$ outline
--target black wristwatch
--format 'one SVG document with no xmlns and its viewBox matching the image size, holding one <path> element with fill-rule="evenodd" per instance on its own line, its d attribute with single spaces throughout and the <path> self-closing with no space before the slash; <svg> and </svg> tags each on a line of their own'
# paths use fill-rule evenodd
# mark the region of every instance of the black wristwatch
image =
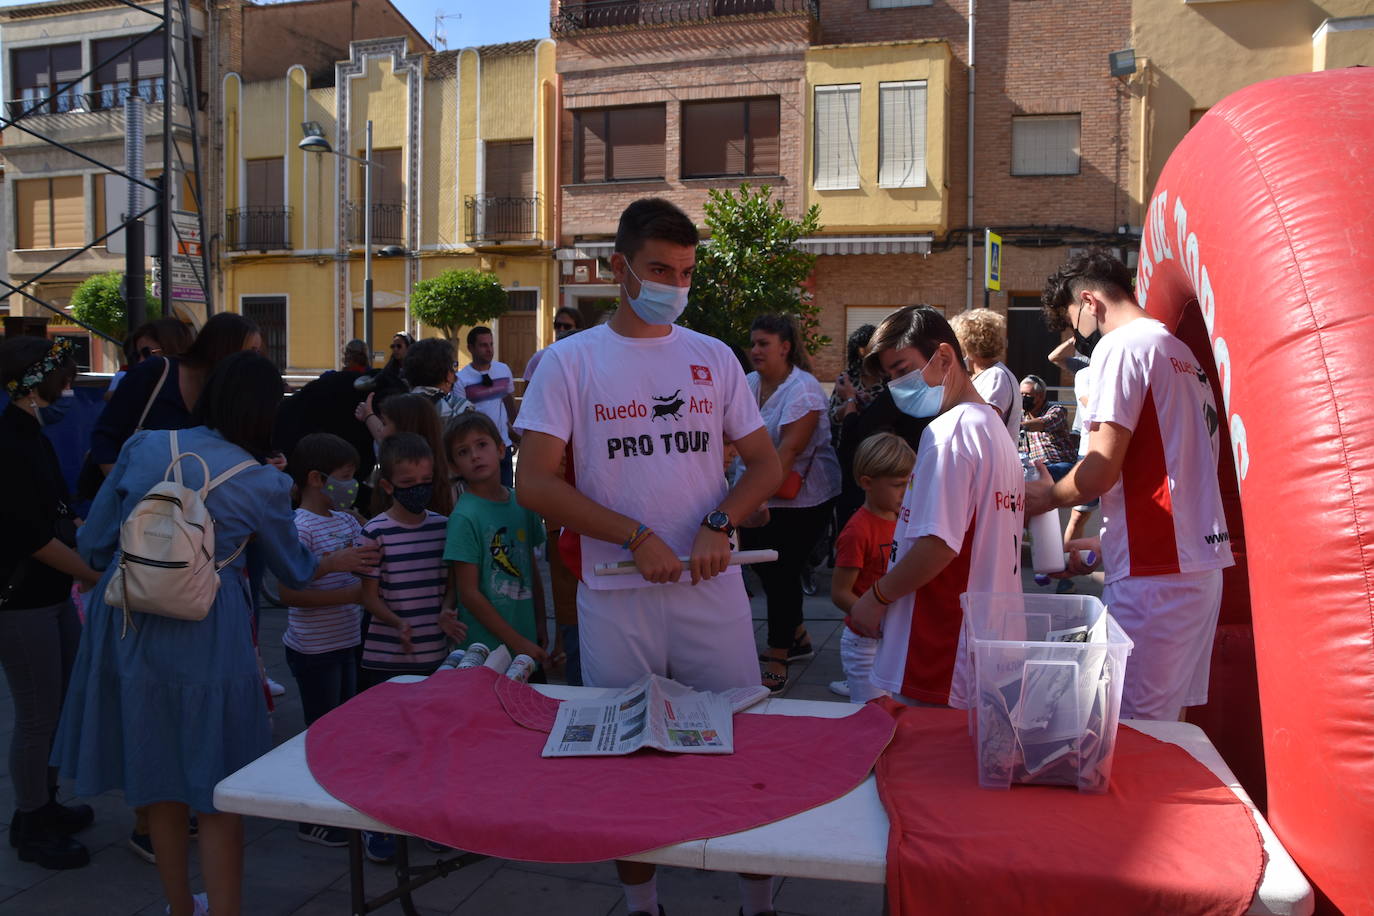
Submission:
<svg viewBox="0 0 1374 916">
<path fill-rule="evenodd" d="M 729 516 L 724 512 L 719 510 L 715 510 L 707 514 L 702 521 L 701 525 L 713 531 L 719 532 L 724 534 L 728 537 L 734 535 L 735 527 L 730 522 Z"/>
</svg>

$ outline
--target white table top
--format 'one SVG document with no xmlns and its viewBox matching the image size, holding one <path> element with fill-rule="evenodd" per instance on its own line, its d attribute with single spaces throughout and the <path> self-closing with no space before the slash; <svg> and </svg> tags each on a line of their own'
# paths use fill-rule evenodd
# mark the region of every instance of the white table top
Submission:
<svg viewBox="0 0 1374 916">
<path fill-rule="evenodd" d="M 662 865 L 881 884 L 885 881 L 888 822 L 872 773 L 859 787 L 830 803 L 771 824 L 720 837 L 677 844 L 628 858 Z M 392 828 L 349 807 L 328 794 L 314 778 L 306 763 L 304 731 L 219 783 L 213 801 L 220 811 L 357 829 L 396 832 Z M 1188 723 L 1132 720 L 1123 723 L 1158 739 L 1179 745 L 1205 765 L 1248 806 L 1262 835 L 1267 861 L 1261 885 L 1248 913 L 1258 916 L 1309 916 L 1315 903 L 1310 885 L 1201 729 Z M 839 702 L 768 699 L 744 713 L 838 718 L 851 714 L 860 707 Z M 555 698 L 596 695 L 597 690 L 543 684 L 536 689 Z"/>
</svg>

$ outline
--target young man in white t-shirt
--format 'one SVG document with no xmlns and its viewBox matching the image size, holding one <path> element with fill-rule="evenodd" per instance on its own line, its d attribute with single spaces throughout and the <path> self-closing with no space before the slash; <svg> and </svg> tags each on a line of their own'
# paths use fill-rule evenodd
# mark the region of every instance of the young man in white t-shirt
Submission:
<svg viewBox="0 0 1374 916">
<path fill-rule="evenodd" d="M 901 309 L 885 319 L 872 339 L 869 359 L 872 370 L 891 378 L 887 386 L 899 410 L 913 417 L 935 417 L 922 434 L 912 475 L 896 527 L 893 563 L 851 609 L 851 627 L 863 636 L 882 636 L 870 681 L 900 700 L 921 704 L 968 707 L 973 687 L 963 642 L 960 595 L 966 592 L 1019 592 L 1025 474 L 1002 417 L 980 396 L 964 366 L 962 349 L 949 322 L 927 305 Z"/>
<path fill-rule="evenodd" d="M 513 447 L 520 439 L 513 426 L 517 411 L 514 395 L 514 374 L 507 364 L 494 360 L 494 337 L 490 328 L 479 326 L 470 330 L 467 336 L 467 346 L 473 361 L 458 373 L 457 382 L 463 389 L 463 393 L 478 411 L 492 419 L 501 435 L 503 451 L 500 472 L 501 485 L 509 488 L 513 486 Z"/>
<path fill-rule="evenodd" d="M 608 322 L 548 347 L 524 399 L 517 427 L 522 433 L 517 499 L 565 530 L 559 544 L 568 567 L 580 575 L 577 597 L 582 673 L 587 686 L 624 687 L 651 671 L 706 691 L 757 685 L 759 674 L 750 608 L 738 567 L 729 566 L 732 527 L 760 507 L 782 482 L 779 461 L 735 354 L 723 342 L 672 324 L 685 307 L 696 259 L 697 229 L 677 207 L 657 198 L 632 203 L 621 216 L 611 266 L 621 290 L 621 305 Z M 617 862 L 630 913 L 658 914 L 654 866 Z M 771 880 L 742 880 L 743 911 L 747 916 L 771 910 Z M 722 473 L 725 442 L 732 442 L 747 470 L 730 490 Z M 598 563 L 634 562 L 635 575 L 597 576 Z M 567 478 L 558 472 L 566 455 Z"/>
<path fill-rule="evenodd" d="M 1089 438 L 1088 454 L 1058 483 L 1028 485 L 1028 513 L 1084 503 L 1100 495 L 1104 524 L 1100 546 L 1106 570 L 1105 603 L 1135 644 L 1127 669 L 1121 711 L 1122 717 L 1178 720 L 1183 707 L 1206 703 L 1211 651 L 1221 599 L 1222 569 L 1233 564 L 1217 476 L 1218 418 L 1212 387 L 1189 348 L 1137 305 L 1128 268 L 1107 253 L 1095 249 L 1075 256 L 1048 281 L 1042 298 L 1050 323 L 1072 328 L 1079 352 L 1091 358 L 1091 392 L 1085 414 Z M 1084 573 L 1076 550 L 1071 550 L 1069 574 Z"/>
</svg>

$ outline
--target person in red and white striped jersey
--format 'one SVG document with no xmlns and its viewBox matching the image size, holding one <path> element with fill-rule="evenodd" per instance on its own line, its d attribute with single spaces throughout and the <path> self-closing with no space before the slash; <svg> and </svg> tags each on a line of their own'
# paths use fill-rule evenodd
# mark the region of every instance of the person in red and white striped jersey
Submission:
<svg viewBox="0 0 1374 916">
<path fill-rule="evenodd" d="M 1050 325 L 1072 328 L 1079 352 L 1091 357 L 1092 391 L 1085 413 L 1089 443 L 1087 455 L 1055 485 L 1028 483 L 1028 514 L 1102 498 L 1103 523 L 1100 550 L 1105 566 L 1104 603 L 1136 644 L 1127 667 L 1121 713 L 1122 717 L 1177 720 L 1183 707 L 1206 703 L 1212 644 L 1221 600 L 1222 569 L 1234 565 L 1217 476 L 1219 421 L 1211 383 L 1190 349 L 1136 303 L 1129 271 L 1119 260 L 1097 249 L 1076 255 L 1048 281 L 1042 299 Z M 1085 573 L 1076 550 L 1071 550 L 1068 574 Z"/>
</svg>

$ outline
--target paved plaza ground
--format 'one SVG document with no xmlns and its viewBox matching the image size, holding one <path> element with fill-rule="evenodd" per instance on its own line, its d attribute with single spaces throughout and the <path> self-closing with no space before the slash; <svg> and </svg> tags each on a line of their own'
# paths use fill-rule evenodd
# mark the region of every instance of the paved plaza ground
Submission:
<svg viewBox="0 0 1374 916">
<path fill-rule="evenodd" d="M 0 850 L 0 916 L 152 916 L 165 911 L 155 867 L 136 857 L 125 844 L 133 818 L 118 792 L 86 800 L 96 808 L 96 823 L 78 837 L 92 852 L 91 866 L 68 872 L 49 871 L 20 861 L 11 849 Z M 487 860 L 423 887 L 414 896 L 424 916 L 608 916 L 624 914 L 623 898 L 611 864 L 553 865 Z M 295 823 L 247 817 L 244 892 L 244 916 L 331 916 L 349 913 L 347 850 L 322 847 L 297 840 Z M 843 677 L 839 655 L 841 615 L 828 599 L 830 574 L 824 568 L 818 571 L 818 596 L 805 600 L 804 613 L 816 650 L 815 658 L 792 666 L 789 698 L 844 701 L 828 690 L 828 683 Z M 778 882 L 775 909 L 790 916 L 833 916 L 880 913 L 882 892 L 879 886 L 789 878 Z M 660 899 L 669 916 L 729 916 L 739 908 L 735 875 L 666 867 L 659 872 Z M 274 715 L 274 740 L 279 743 L 302 731 L 303 721 L 295 685 L 286 666 L 281 641 L 286 611 L 270 607 L 262 615 L 262 653 L 270 675 L 288 688 Z M 9 691 L 0 680 L 0 747 L 8 747 L 13 715 Z M 379 893 L 392 875 L 389 866 L 365 864 L 369 893 Z M 6 754 L 0 754 L 0 810 L 14 810 Z M 766 616 L 762 593 L 754 579 L 753 609 L 758 638 L 763 641 Z M 412 857 L 417 864 L 435 858 L 416 841 Z M 1080 580 L 1080 589 L 1100 593 L 1100 585 Z M 1026 591 L 1046 591 L 1038 587 L 1026 576 Z M 400 914 L 399 904 L 378 912 Z M 197 870 L 192 885 L 202 890 Z"/>
</svg>

